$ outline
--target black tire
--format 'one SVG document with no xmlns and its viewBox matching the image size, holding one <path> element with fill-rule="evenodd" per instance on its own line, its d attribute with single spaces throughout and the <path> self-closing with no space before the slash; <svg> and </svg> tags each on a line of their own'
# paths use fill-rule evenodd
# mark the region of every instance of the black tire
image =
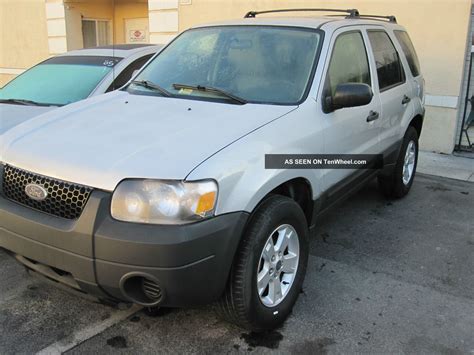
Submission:
<svg viewBox="0 0 474 355">
<path fill-rule="evenodd" d="M 403 139 L 402 145 L 393 171 L 391 175 L 387 177 L 378 176 L 378 181 L 379 187 L 385 196 L 389 198 L 400 198 L 405 196 L 409 191 L 413 183 L 414 177 L 416 172 L 418 155 L 418 135 L 416 129 L 410 125 L 407 130 Z M 413 171 L 410 179 L 406 185 L 403 181 L 403 168 L 405 156 L 408 146 L 411 141 L 414 142 L 415 148 L 415 159 Z"/>
<path fill-rule="evenodd" d="M 298 204 L 290 198 L 278 195 L 271 195 L 254 212 L 243 236 L 234 260 L 226 290 L 216 308 L 220 316 L 233 323 L 248 330 L 259 332 L 277 328 L 284 322 L 290 313 L 301 291 L 307 265 L 309 251 L 308 226 L 304 213 Z M 284 224 L 290 224 L 297 232 L 299 244 L 299 259 L 296 273 L 292 284 L 286 295 L 280 303 L 272 307 L 268 307 L 263 304 L 259 297 L 256 284 L 257 280 L 257 269 L 262 252 L 269 237 L 275 229 Z"/>
</svg>

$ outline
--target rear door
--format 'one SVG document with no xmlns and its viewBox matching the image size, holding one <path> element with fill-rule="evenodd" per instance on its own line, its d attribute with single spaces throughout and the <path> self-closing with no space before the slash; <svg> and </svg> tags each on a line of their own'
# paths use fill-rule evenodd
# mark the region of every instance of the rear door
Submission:
<svg viewBox="0 0 474 355">
<path fill-rule="evenodd" d="M 404 70 L 407 74 L 410 73 L 408 81 L 411 82 L 413 90 L 413 95 L 418 96 L 421 102 L 423 102 L 424 90 L 424 80 L 422 75 L 418 58 L 417 54 L 410 38 L 407 32 L 403 30 L 394 30 L 393 32 L 400 46 L 402 52 L 406 61 L 405 67 L 409 68 Z"/>
<path fill-rule="evenodd" d="M 400 59 L 400 55 L 394 45 L 394 41 L 384 27 L 367 27 L 367 33 L 372 58 L 375 62 L 377 78 L 375 88 L 379 93 L 381 104 L 381 110 L 380 123 L 381 127 L 380 136 L 380 150 L 384 153 L 385 163 L 390 162 L 398 150 L 400 140 L 403 136 L 402 127 L 402 120 L 405 115 L 411 115 L 411 106 L 409 103 L 414 95 L 411 83 L 407 82 L 407 77 Z"/>
</svg>

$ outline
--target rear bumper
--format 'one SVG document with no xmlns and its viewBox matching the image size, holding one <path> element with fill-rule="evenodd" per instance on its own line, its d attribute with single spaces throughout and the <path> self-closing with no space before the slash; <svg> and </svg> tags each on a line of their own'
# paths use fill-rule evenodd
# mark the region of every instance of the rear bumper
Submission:
<svg viewBox="0 0 474 355">
<path fill-rule="evenodd" d="M 18 204 L 0 196 L 0 247 L 28 259 L 18 258 L 28 267 L 50 278 L 52 274 L 43 271 L 47 269 L 59 273 L 58 281 L 64 283 L 68 276 L 73 282 L 69 286 L 77 284 L 78 289 L 102 299 L 137 302 L 124 287 L 135 287 L 136 283 L 126 283 L 127 277 L 140 275 L 156 282 L 163 291 L 163 296 L 159 304 L 166 306 L 188 306 L 202 304 L 218 299 L 224 289 L 236 249 L 248 217 L 247 213 L 239 212 L 218 216 L 201 222 L 178 226 L 150 225 L 121 222 L 113 219 L 110 215 L 110 194 L 99 191 L 93 191 L 80 218 L 72 221 L 48 215 Z"/>
</svg>

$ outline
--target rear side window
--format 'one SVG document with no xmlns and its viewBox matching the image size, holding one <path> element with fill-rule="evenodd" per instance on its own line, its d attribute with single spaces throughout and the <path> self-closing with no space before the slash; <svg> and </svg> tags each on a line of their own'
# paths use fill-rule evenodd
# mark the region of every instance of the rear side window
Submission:
<svg viewBox="0 0 474 355">
<path fill-rule="evenodd" d="M 363 83 L 371 86 L 370 73 L 367 55 L 363 39 L 360 32 L 348 32 L 338 36 L 335 42 L 331 59 L 328 70 L 325 86 L 325 97 L 334 95 L 337 85 L 345 83 Z"/>
<path fill-rule="evenodd" d="M 395 35 L 401 46 L 406 58 L 411 72 L 414 78 L 421 74 L 420 73 L 420 67 L 418 58 L 414 47 L 407 32 L 403 31 L 394 31 Z"/>
<path fill-rule="evenodd" d="M 404 82 L 404 77 L 398 53 L 388 35 L 385 31 L 368 31 L 368 34 L 375 59 L 377 69 L 378 79 L 380 91 L 386 90 Z"/>
</svg>

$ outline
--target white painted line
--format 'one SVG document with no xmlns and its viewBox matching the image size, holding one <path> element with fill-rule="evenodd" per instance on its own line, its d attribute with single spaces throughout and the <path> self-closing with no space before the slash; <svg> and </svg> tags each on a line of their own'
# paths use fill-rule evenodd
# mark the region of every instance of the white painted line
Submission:
<svg viewBox="0 0 474 355">
<path fill-rule="evenodd" d="M 132 315 L 142 309 L 142 307 L 136 305 L 124 311 L 117 311 L 111 315 L 111 317 L 103 321 L 91 325 L 84 329 L 78 331 L 72 335 L 72 339 L 70 340 L 71 337 L 59 341 L 41 350 L 36 354 L 41 355 L 52 355 L 61 354 L 77 346 L 91 338 L 101 333 L 107 329 L 131 316 Z"/>
</svg>

